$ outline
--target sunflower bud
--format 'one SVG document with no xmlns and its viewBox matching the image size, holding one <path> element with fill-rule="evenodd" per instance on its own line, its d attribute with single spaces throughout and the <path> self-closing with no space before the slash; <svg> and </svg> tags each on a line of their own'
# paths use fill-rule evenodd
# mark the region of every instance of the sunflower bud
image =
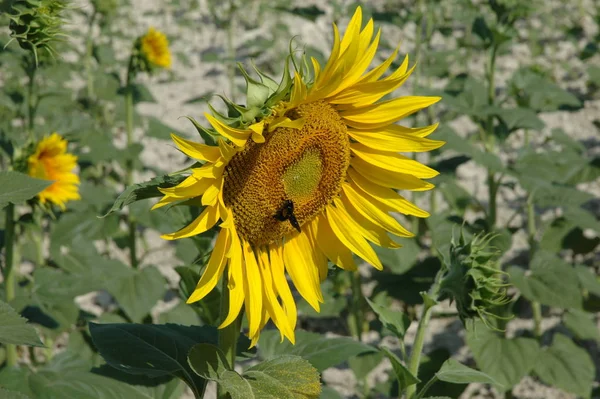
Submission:
<svg viewBox="0 0 600 399">
<path fill-rule="evenodd" d="M 458 244 L 452 239 L 449 262 L 445 262 L 446 272 L 441 279 L 438 294 L 438 300 L 450 299 L 455 301 L 459 316 L 464 325 L 468 319 L 480 318 L 487 327 L 494 328 L 489 319 L 497 319 L 502 318 L 493 312 L 495 308 L 511 301 L 506 296 L 507 285 L 503 280 L 502 276 L 507 274 L 498 269 L 496 259 L 498 253 L 490 246 L 490 242 L 495 236 L 491 234 L 475 236 L 470 242 L 466 242 L 462 230 Z"/>
<path fill-rule="evenodd" d="M 22 48 L 33 52 L 37 65 L 38 59 L 38 49 L 44 49 L 52 56 L 56 53 L 52 46 L 53 42 L 57 41 L 60 36 L 64 36 L 62 29 L 62 12 L 66 7 L 66 2 L 63 0 L 18 0 L 13 3 L 12 8 L 13 13 L 9 15 L 10 20 L 9 27 L 11 31 L 11 37 L 16 40 Z"/>
</svg>

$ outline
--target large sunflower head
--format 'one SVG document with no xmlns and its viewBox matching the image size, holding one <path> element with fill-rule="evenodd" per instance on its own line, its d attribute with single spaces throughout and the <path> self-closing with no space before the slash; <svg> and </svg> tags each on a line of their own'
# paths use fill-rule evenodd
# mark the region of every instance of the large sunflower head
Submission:
<svg viewBox="0 0 600 399">
<path fill-rule="evenodd" d="M 197 143 L 173 136 L 175 143 L 185 154 L 204 163 L 201 167 L 192 167 L 190 176 L 177 186 L 161 190 L 164 196 L 154 208 L 195 198 L 205 207 L 199 217 L 177 232 L 162 236 L 170 240 L 198 235 L 218 224 L 219 230 L 214 249 L 202 276 L 188 303 L 198 301 L 211 291 L 222 276 L 228 280 L 229 313 L 221 328 L 234 321 L 244 305 L 249 325 L 249 336 L 255 344 L 261 329 L 271 319 L 285 337 L 294 342 L 296 307 L 286 275 L 290 278 L 299 294 L 317 311 L 323 299 L 319 283 L 327 276 L 328 262 L 347 270 L 356 270 L 353 253 L 378 269 L 383 267 L 370 243 L 391 248 L 400 247 L 388 234 L 404 237 L 412 236 L 389 212 L 423 217 L 429 215 L 397 193 L 396 189 L 419 191 L 432 189 L 433 185 L 423 180 L 436 176 L 437 172 L 399 153 L 428 151 L 439 147 L 444 143 L 426 138 L 438 125 L 415 128 L 399 126 L 395 122 L 438 101 L 438 97 L 403 97 L 381 100 L 404 83 L 413 70 L 405 59 L 397 69 L 386 73 L 398 54 L 396 50 L 378 67 L 368 70 L 377 50 L 380 32 L 375 33 L 372 19 L 362 28 L 362 12 L 358 7 L 341 40 L 335 24 L 331 57 L 324 66 L 311 58 L 312 69 L 297 68 L 293 75 L 285 73 L 280 85 L 260 73 L 260 83 L 245 75 L 248 86 L 248 104 L 246 108 L 228 102 L 230 113 L 227 117 L 214 111 L 206 117 L 217 135 L 215 146 Z"/>
<path fill-rule="evenodd" d="M 67 141 L 55 132 L 50 135 L 43 138 L 37 145 L 33 154 L 28 157 L 28 174 L 33 177 L 45 180 L 53 180 L 54 182 L 38 194 L 39 201 L 43 204 L 49 202 L 57 205 L 64 210 L 66 201 L 77 200 L 81 198 L 78 192 L 79 178 L 77 174 L 72 171 L 76 168 L 77 157 L 73 154 L 67 153 Z"/>
</svg>

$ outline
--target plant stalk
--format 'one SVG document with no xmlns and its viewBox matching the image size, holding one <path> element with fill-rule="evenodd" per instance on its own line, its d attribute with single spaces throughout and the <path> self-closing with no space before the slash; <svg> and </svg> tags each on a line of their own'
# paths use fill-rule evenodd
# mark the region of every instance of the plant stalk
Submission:
<svg viewBox="0 0 600 399">
<path fill-rule="evenodd" d="M 533 193 L 530 193 L 527 198 L 527 219 L 528 241 L 530 247 L 529 256 L 530 263 L 533 258 L 537 249 L 536 234 L 536 223 L 535 216 L 534 197 Z M 542 319 L 542 310 L 541 305 L 538 301 L 531 302 L 532 309 L 532 313 L 534 324 L 534 336 L 540 341 L 542 334 L 542 329 L 541 325 Z"/>
<path fill-rule="evenodd" d="M 27 131 L 30 139 L 33 140 L 34 138 L 34 125 L 36 109 L 36 102 L 34 99 L 35 83 L 35 79 L 37 68 L 34 63 L 30 63 L 27 67 L 28 68 L 27 73 L 28 77 L 27 92 L 28 121 Z"/>
<path fill-rule="evenodd" d="M 424 341 L 431 315 L 434 305 L 430 304 L 425 301 L 418 327 L 414 343 L 409 361 L 409 370 L 414 376 L 418 376 L 418 371 L 424 343 Z M 417 385 L 408 386 L 406 392 L 406 397 L 409 399 L 415 398 Z"/>
<path fill-rule="evenodd" d="M 218 330 L 218 346 L 224 354 L 232 369 L 235 368 L 235 364 L 237 348 L 237 342 L 239 337 L 241 325 L 242 313 L 240 313 L 236 320 L 224 328 Z M 221 289 L 220 310 L 220 322 L 224 321 L 228 315 L 229 309 L 228 281 L 227 276 L 228 275 L 227 270 L 223 273 Z M 225 399 L 229 398 L 229 394 L 222 389 L 218 384 L 217 387 L 217 399 Z"/>
<path fill-rule="evenodd" d="M 359 342 L 362 341 L 363 324 L 364 324 L 362 312 L 364 301 L 365 303 L 364 297 L 362 291 L 362 285 L 360 273 L 358 270 L 351 272 L 351 279 L 352 299 L 351 308 L 352 316 L 354 327 L 352 332 L 354 336 Z"/>
<path fill-rule="evenodd" d="M 16 278 L 15 274 L 14 247 L 15 242 L 14 204 L 9 203 L 5 210 L 5 227 L 4 236 L 5 256 L 4 275 L 5 297 L 6 302 L 9 303 L 15 298 L 15 288 Z M 6 365 L 9 367 L 13 367 L 17 365 L 18 356 L 17 355 L 16 345 L 12 344 L 6 344 Z"/>
<path fill-rule="evenodd" d="M 488 169 L 488 175 L 487 180 L 488 186 L 489 204 L 487 216 L 488 217 L 487 224 L 490 231 L 494 231 L 497 220 L 497 194 L 499 185 L 495 177 L 495 173 Z M 495 102 L 495 72 L 496 58 L 498 46 L 494 43 L 490 51 L 490 56 L 489 67 L 487 75 L 488 81 L 488 105 L 493 106 Z M 492 114 L 487 117 L 486 130 L 486 135 L 484 144 L 486 152 L 493 153 L 494 151 L 494 118 Z"/>
<path fill-rule="evenodd" d="M 127 77 L 127 89 L 125 94 L 126 120 L 126 127 L 127 149 L 130 150 L 133 144 L 133 114 L 134 110 L 133 101 L 133 93 L 132 82 L 133 78 L 132 63 L 133 55 L 130 60 Z M 137 250 L 136 237 L 137 225 L 129 209 L 127 216 L 127 222 L 129 233 L 128 241 L 130 252 L 130 263 L 133 268 L 138 268 Z M 130 187 L 133 183 L 133 160 L 130 152 L 126 161 L 126 185 Z"/>
</svg>

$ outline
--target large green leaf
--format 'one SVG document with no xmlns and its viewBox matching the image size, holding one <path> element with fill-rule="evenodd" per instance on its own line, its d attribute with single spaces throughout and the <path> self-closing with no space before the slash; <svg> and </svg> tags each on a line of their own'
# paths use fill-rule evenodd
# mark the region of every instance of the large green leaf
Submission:
<svg viewBox="0 0 600 399">
<path fill-rule="evenodd" d="M 166 283 L 165 279 L 156 267 L 150 265 L 141 269 L 134 269 L 123 267 L 121 273 L 113 279 L 113 281 L 107 289 L 112 294 L 128 316 L 135 322 L 140 322 L 150 311 L 153 306 L 163 297 L 166 290 Z"/>
<path fill-rule="evenodd" d="M 400 311 L 395 311 L 384 306 L 379 305 L 367 299 L 368 303 L 376 314 L 383 325 L 395 335 L 402 340 L 406 331 L 410 325 L 410 320 L 406 314 Z"/>
<path fill-rule="evenodd" d="M 26 319 L 21 316 L 5 302 L 0 301 L 0 343 L 22 345 L 39 346 L 43 346 L 43 345 L 39 338 L 35 329 L 32 325 L 28 324 Z"/>
<path fill-rule="evenodd" d="M 146 375 L 150 377 L 175 376 L 185 381 L 195 394 L 199 395 L 204 392 L 206 380 L 195 374 L 188 364 L 187 355 L 190 349 L 197 343 L 217 344 L 217 333 L 215 327 L 188 327 L 170 324 L 164 325 L 114 324 L 100 324 L 90 323 L 89 328 L 95 346 L 108 364 L 126 373 Z"/>
<path fill-rule="evenodd" d="M 521 338 L 509 339 L 499 336 L 496 332 L 489 330 L 481 324 L 475 324 L 478 327 L 468 332 L 467 337 L 467 343 L 473 353 L 474 357 L 479 368 L 508 390 L 514 386 L 534 368 L 539 352 L 539 345 L 535 339 L 527 338 Z"/>
<path fill-rule="evenodd" d="M 31 177 L 25 174 L 13 171 L 0 171 L 0 186 L 2 189 L 0 193 L 0 208 L 2 208 L 9 203 L 18 204 L 25 202 L 27 200 L 32 198 L 47 187 L 53 183 L 53 181 L 43 180 Z"/>
<path fill-rule="evenodd" d="M 554 338 L 551 346 L 542 350 L 538 358 L 533 372 L 538 375 L 542 381 L 546 383 L 576 394 L 585 398 L 589 398 L 595 375 L 595 370 L 594 363 L 586 351 L 578 346 L 569 338 L 561 334 L 556 334 Z"/>
<path fill-rule="evenodd" d="M 553 254 L 543 251 L 537 251 L 535 256 L 530 265 L 531 273 L 527 275 L 523 269 L 516 267 L 510 267 L 508 271 L 511 277 L 511 281 L 515 287 L 517 287 L 524 297 L 532 301 L 536 301 L 549 306 L 554 306 L 566 308 L 580 308 L 582 303 L 582 295 L 579 287 L 579 283 L 577 273 L 573 267 Z"/>
<path fill-rule="evenodd" d="M 419 378 L 412 374 L 409 369 L 405 366 L 395 354 L 385 347 L 381 347 L 380 349 L 389 360 L 390 360 L 394 374 L 398 383 L 398 388 L 401 393 L 404 390 L 409 386 L 414 385 L 420 382 Z"/>
<path fill-rule="evenodd" d="M 284 354 L 295 355 L 300 356 L 310 362 L 318 371 L 322 371 L 330 367 L 337 365 L 351 357 L 364 353 L 378 351 L 373 347 L 344 337 L 336 338 L 327 338 L 319 334 L 302 331 L 296 331 L 296 344 L 293 345 L 287 341 L 279 343 L 279 331 L 270 330 L 262 332 L 259 342 L 260 354 L 262 358 L 269 358 Z"/>
<path fill-rule="evenodd" d="M 0 398 L 5 399 L 30 399 L 30 397 L 24 394 L 19 392 L 11 391 L 1 388 L 0 389 Z"/>
<path fill-rule="evenodd" d="M 150 198 L 164 196 L 157 188 L 163 188 L 172 187 L 178 184 L 187 177 L 183 175 L 164 175 L 162 176 L 156 177 L 146 182 L 135 184 L 126 188 L 118 197 L 110 209 L 104 216 L 122 209 L 129 204 L 138 201 Z"/>
<path fill-rule="evenodd" d="M 584 340 L 594 340 L 600 343 L 600 332 L 592 314 L 586 312 L 581 310 L 571 309 L 563 317 L 563 321 L 566 327 L 578 338 Z"/>
<path fill-rule="evenodd" d="M 478 383 L 491 384 L 498 386 L 501 385 L 495 379 L 484 373 L 466 366 L 453 359 L 449 359 L 443 364 L 441 368 L 436 374 L 437 378 L 442 381 L 458 384 L 466 384 L 478 382 Z"/>
</svg>

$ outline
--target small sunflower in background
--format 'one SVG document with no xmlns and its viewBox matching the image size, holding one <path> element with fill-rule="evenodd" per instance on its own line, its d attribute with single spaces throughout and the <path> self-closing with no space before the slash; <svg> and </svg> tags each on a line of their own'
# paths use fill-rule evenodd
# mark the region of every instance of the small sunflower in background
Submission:
<svg viewBox="0 0 600 399">
<path fill-rule="evenodd" d="M 140 37 L 138 41 L 139 50 L 142 57 L 146 62 L 147 65 L 142 69 L 146 71 L 150 70 L 154 67 L 158 67 L 168 69 L 171 67 L 171 53 L 169 49 L 169 43 L 166 35 L 162 32 L 157 30 L 153 27 L 150 27 L 145 35 Z"/>
<path fill-rule="evenodd" d="M 67 152 L 67 141 L 57 133 L 53 133 L 39 141 L 35 148 L 35 152 L 29 156 L 27 160 L 28 166 L 28 175 L 39 179 L 55 181 L 37 195 L 41 204 L 51 203 L 56 205 L 65 211 L 65 203 L 72 200 L 78 200 L 81 198 L 78 192 L 78 186 L 80 183 L 79 177 L 74 171 L 77 165 L 77 156 Z"/>
<path fill-rule="evenodd" d="M 342 39 L 335 24 L 331 56 L 323 67 L 313 58 L 299 62 L 290 56 L 295 68 L 293 75 L 287 70 L 279 84 L 258 71 L 260 83 L 243 71 L 248 86 L 247 107 L 228 102 L 228 116 L 215 112 L 205 115 L 214 130 L 216 145 L 199 144 L 173 135 L 173 139 L 182 152 L 204 164 L 200 167 L 192 167 L 190 176 L 177 186 L 160 190 L 165 195 L 153 208 L 195 199 L 204 206 L 203 212 L 189 225 L 174 233 L 162 235 L 164 239 L 173 240 L 201 234 L 218 224 L 219 230 L 214 249 L 196 289 L 188 299 L 188 304 L 205 298 L 222 276 L 228 281 L 229 313 L 221 328 L 235 321 L 244 305 L 249 327 L 249 336 L 255 345 L 261 330 L 270 319 L 293 344 L 297 312 L 286 274 L 304 299 L 318 312 L 323 299 L 320 284 L 327 276 L 328 261 L 345 270 L 356 270 L 353 253 L 381 271 L 382 264 L 369 242 L 388 248 L 401 247 L 388 236 L 413 237 L 389 212 L 422 217 L 430 215 L 397 193 L 395 189 L 421 191 L 434 188 L 426 179 L 433 178 L 438 172 L 398 152 L 423 152 L 439 148 L 444 143 L 426 138 L 438 125 L 414 128 L 399 126 L 395 122 L 439 101 L 439 97 L 406 96 L 382 101 L 383 97 L 393 92 L 406 81 L 414 69 L 408 67 L 408 57 L 396 69 L 384 77 L 397 55 L 397 50 L 379 66 L 368 70 L 377 50 L 381 32 L 375 32 L 372 19 L 362 28 L 362 10 L 358 7 Z"/>
</svg>

